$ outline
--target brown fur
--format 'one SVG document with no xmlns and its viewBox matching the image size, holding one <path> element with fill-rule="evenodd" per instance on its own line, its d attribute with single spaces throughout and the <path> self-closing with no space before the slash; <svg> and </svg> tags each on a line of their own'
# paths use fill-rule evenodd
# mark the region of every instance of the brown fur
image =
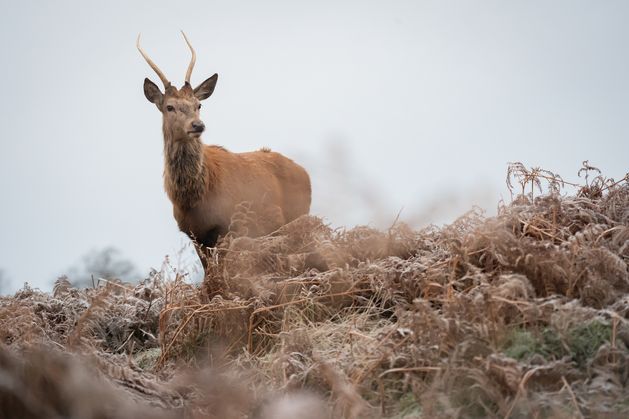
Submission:
<svg viewBox="0 0 629 419">
<path fill-rule="evenodd" d="M 145 93 L 148 99 L 156 105 L 163 115 L 164 150 L 165 166 L 164 174 L 165 190 L 173 205 L 174 216 L 180 229 L 203 246 L 213 247 L 220 236 L 227 232 L 236 206 L 243 202 L 249 202 L 255 211 L 265 215 L 263 225 L 259 226 L 258 234 L 267 234 L 300 216 L 309 212 L 311 197 L 310 179 L 306 171 L 299 165 L 282 155 L 265 148 L 255 152 L 233 153 L 219 146 L 209 146 L 202 143 L 199 133 L 190 133 L 190 128 L 194 123 L 199 124 L 199 99 L 206 99 L 198 92 L 211 78 L 194 90 L 187 84 L 179 90 L 169 85 L 163 95 L 153 83 L 145 79 Z M 213 91 L 213 85 L 204 89 Z M 215 74 L 212 84 L 216 82 Z"/>
</svg>

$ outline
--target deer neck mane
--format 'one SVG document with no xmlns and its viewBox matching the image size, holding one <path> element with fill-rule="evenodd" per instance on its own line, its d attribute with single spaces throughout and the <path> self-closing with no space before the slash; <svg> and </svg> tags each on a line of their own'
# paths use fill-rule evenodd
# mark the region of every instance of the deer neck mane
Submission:
<svg viewBox="0 0 629 419">
<path fill-rule="evenodd" d="M 164 150 L 165 166 L 164 171 L 165 189 L 171 201 L 176 205 L 183 209 L 188 209 L 194 207 L 202 198 L 205 192 L 207 185 L 207 177 L 208 169 L 204 158 L 203 145 L 200 138 L 188 138 L 178 139 L 172 138 L 165 130 L 164 135 Z"/>
</svg>

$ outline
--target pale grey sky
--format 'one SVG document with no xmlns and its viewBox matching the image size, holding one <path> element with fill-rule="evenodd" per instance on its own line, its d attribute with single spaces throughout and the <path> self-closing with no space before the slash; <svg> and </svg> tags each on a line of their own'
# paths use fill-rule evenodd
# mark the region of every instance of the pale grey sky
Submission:
<svg viewBox="0 0 629 419">
<path fill-rule="evenodd" d="M 160 266 L 163 256 L 178 251 L 187 241 L 178 231 L 162 183 L 161 115 L 142 95 L 143 77 L 157 79 L 135 48 L 135 37 L 142 31 L 144 48 L 177 85 L 181 84 L 190 55 L 178 30 L 185 29 L 198 54 L 193 84 L 219 72 L 217 90 L 204 106 L 205 142 L 223 145 L 233 151 L 245 151 L 267 146 L 294 158 L 311 172 L 314 190 L 312 211 L 335 225 L 386 224 L 404 207 L 402 217 L 419 224 L 450 219 L 476 204 L 492 209 L 501 196 L 508 197 L 504 182 L 507 161 L 522 160 L 527 166 L 540 165 L 573 180 L 582 160 L 588 159 L 611 177 L 622 177 L 629 167 L 629 1 L 439 1 L 203 1 L 193 2 L 133 1 L 0 1 L 0 78 L 5 84 L 0 107 L 0 192 L 0 266 L 17 287 L 26 282 L 43 288 L 91 249 L 115 245 L 143 271 Z"/>
</svg>

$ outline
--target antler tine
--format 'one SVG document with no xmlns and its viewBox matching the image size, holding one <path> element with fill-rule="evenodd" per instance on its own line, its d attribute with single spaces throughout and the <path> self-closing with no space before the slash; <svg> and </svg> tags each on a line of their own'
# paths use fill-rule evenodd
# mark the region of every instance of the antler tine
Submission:
<svg viewBox="0 0 629 419">
<path fill-rule="evenodd" d="M 170 86 L 170 82 L 163 73 L 157 66 L 148 56 L 141 47 L 140 44 L 140 35 L 142 34 L 138 34 L 136 46 L 139 51 L 144 58 L 152 69 L 155 71 L 163 83 L 165 88 L 167 88 Z"/>
<path fill-rule="evenodd" d="M 195 64 L 196 58 L 196 53 L 183 30 L 181 32 L 192 54 L 191 60 L 188 68 L 186 73 L 185 82 L 189 84 L 190 84 L 190 80 L 193 69 Z"/>
</svg>

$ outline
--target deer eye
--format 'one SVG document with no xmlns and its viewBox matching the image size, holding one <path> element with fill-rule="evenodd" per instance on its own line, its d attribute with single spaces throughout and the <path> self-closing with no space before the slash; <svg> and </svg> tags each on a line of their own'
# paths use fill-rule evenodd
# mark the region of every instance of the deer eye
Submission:
<svg viewBox="0 0 629 419">
<path fill-rule="evenodd" d="M 167 111 L 172 112 L 174 112 L 175 108 L 173 106 L 169 105 L 167 105 Z"/>
<path fill-rule="evenodd" d="M 201 109 L 202 105 L 200 104 L 198 104 L 198 109 Z"/>
</svg>

